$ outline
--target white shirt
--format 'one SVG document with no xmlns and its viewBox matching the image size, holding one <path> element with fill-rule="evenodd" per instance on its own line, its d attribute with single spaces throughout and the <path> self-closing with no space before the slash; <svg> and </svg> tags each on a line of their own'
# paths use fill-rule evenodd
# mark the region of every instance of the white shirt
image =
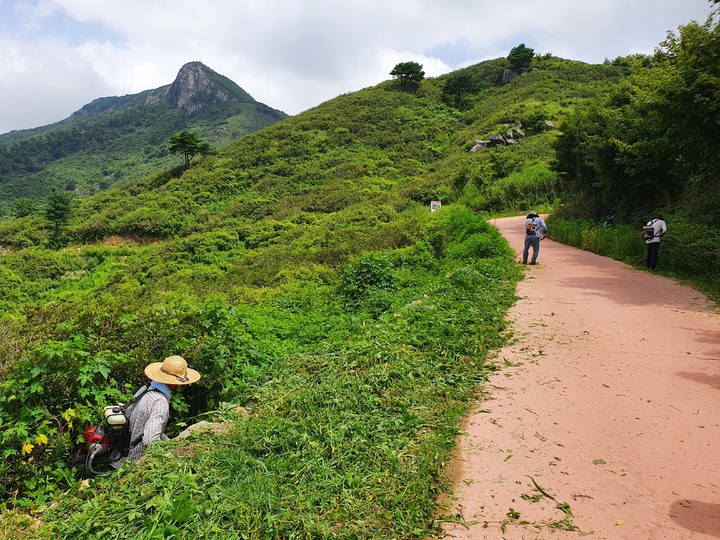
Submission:
<svg viewBox="0 0 720 540">
<path fill-rule="evenodd" d="M 658 243 L 661 241 L 660 237 L 667 232 L 667 226 L 665 221 L 661 219 L 655 218 L 647 223 L 646 227 L 652 227 L 653 232 L 653 236 L 650 240 L 646 240 L 646 244 L 653 243 Z"/>
</svg>

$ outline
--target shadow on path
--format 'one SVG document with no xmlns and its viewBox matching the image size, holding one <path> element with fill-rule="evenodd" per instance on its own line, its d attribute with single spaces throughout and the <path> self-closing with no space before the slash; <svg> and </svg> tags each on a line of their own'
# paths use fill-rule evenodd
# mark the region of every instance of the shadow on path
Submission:
<svg viewBox="0 0 720 540">
<path fill-rule="evenodd" d="M 673 502 L 670 508 L 669 513 L 672 519 L 679 525 L 689 530 L 711 536 L 720 537 L 720 504 L 716 504 L 693 500 L 682 499 Z"/>
</svg>

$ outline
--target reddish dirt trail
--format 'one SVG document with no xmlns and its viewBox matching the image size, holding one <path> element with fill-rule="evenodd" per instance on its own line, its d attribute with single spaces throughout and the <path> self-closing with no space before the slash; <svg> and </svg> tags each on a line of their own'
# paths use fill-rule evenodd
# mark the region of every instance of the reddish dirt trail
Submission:
<svg viewBox="0 0 720 540">
<path fill-rule="evenodd" d="M 526 279 L 517 286 L 520 299 L 508 314 L 516 341 L 499 351 L 495 362 L 503 367 L 481 388 L 486 397 L 465 420 L 453 462 L 448 467 L 456 488 L 449 501 L 447 515 L 460 515 L 465 523 L 446 523 L 444 529 L 450 539 L 559 539 L 584 537 L 604 540 L 645 539 L 663 540 L 720 538 L 720 317 L 703 295 L 690 288 L 603 257 L 546 240 L 542 242 L 537 266 L 527 266 Z M 524 217 L 500 219 L 493 222 L 517 252 L 522 249 Z M 568 503 L 575 531 L 562 530 L 565 513 L 557 507 L 558 503 Z"/>
</svg>

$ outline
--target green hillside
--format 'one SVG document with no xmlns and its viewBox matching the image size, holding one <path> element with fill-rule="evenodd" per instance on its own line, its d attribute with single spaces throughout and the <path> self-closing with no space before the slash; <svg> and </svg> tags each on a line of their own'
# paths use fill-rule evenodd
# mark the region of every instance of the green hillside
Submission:
<svg viewBox="0 0 720 540">
<path fill-rule="evenodd" d="M 460 422 L 488 370 L 498 369 L 491 353 L 507 340 L 504 319 L 522 272 L 510 247 L 486 221 L 489 214 L 555 207 L 583 201 L 570 181 L 569 164 L 556 162 L 568 136 L 552 126 L 578 125 L 576 119 L 646 68 L 627 58 L 596 66 L 543 55 L 509 82 L 502 82 L 508 59 L 493 60 L 410 87 L 391 81 L 340 97 L 239 139 L 181 173 L 166 171 L 75 201 L 66 223 L 52 223 L 41 213 L 0 221 L 1 354 L 0 400 L 3 506 L 9 509 L 0 524 L 4 537 L 85 538 L 108 535 L 114 538 L 422 538 L 438 532 L 437 497 L 448 484 L 444 472 Z M 154 445 L 140 463 L 82 486 L 63 460 L 84 426 L 97 421 L 102 406 L 125 400 L 142 381 L 145 364 L 179 353 L 204 375 L 201 382 L 173 395 L 170 433 L 200 419 L 226 422 L 223 433 Z M 477 149 L 499 135 L 512 143 Z M 430 201 L 443 201 L 441 210 L 430 212 Z"/>
<path fill-rule="evenodd" d="M 300 273 L 302 268 L 331 267 L 334 271 L 369 249 L 379 250 L 402 242 L 404 214 L 422 212 L 433 199 L 448 204 L 460 202 L 477 211 L 500 211 L 553 203 L 559 196 L 556 177 L 550 166 L 557 131 L 545 130 L 544 120 L 559 121 L 579 103 L 605 91 L 627 73 L 627 69 L 607 65 L 595 66 L 552 58 L 538 58 L 532 70 L 504 86 L 497 77 L 485 77 L 484 86 L 461 111 L 443 103 L 443 78 L 424 81 L 415 92 L 404 91 L 393 81 L 341 97 L 234 142 L 179 177 L 170 172 L 144 178 L 129 185 L 76 201 L 74 213 L 60 239 L 53 238 L 53 227 L 40 214 L 0 223 L 0 245 L 42 249 L 56 241 L 81 250 L 106 250 L 100 243 L 120 244 L 134 255 L 137 244 L 145 267 L 154 258 L 166 268 L 160 277 L 148 272 L 152 267 L 116 269 L 120 276 L 79 266 L 92 280 L 83 284 L 52 280 L 40 286 L 30 281 L 19 288 L 24 299 L 47 301 L 62 291 L 64 297 L 110 296 L 130 275 L 133 285 L 123 293 L 154 299 L 192 285 L 197 278 L 195 261 L 185 256 L 205 244 L 233 263 L 225 268 L 212 259 L 205 266 L 221 274 L 193 292 L 203 299 L 217 292 L 228 293 L 277 284 L 283 272 Z M 516 144 L 470 153 L 475 141 L 517 125 L 538 124 L 542 127 L 526 128 Z M 480 75 L 503 72 L 504 61 L 492 61 L 467 69 Z M 10 252 L 4 259 L 9 267 L 17 252 Z M 105 257 L 90 257 L 92 266 Z M 276 253 L 293 253 L 291 260 Z"/>
<path fill-rule="evenodd" d="M 407 537 L 434 530 L 435 499 L 444 484 L 442 467 L 449 454 L 459 422 L 487 368 L 486 355 L 502 343 L 503 318 L 519 275 L 513 252 L 478 212 L 552 203 L 558 196 L 555 175 L 549 168 L 554 131 L 545 130 L 545 120 L 557 122 L 578 103 L 603 92 L 626 74 L 626 68 L 588 65 L 546 57 L 508 85 L 500 82 L 505 60 L 492 61 L 467 69 L 479 82 L 459 109 L 447 103 L 444 78 L 426 80 L 409 92 L 393 81 L 337 98 L 240 139 L 181 174 L 159 174 L 76 201 L 73 215 L 56 238 L 53 225 L 38 214 L 0 224 L 0 243 L 7 247 L 1 259 L 5 337 L 0 345 L 4 361 L 2 417 L 6 500 L 16 503 L 52 501 L 57 490 L 76 485 L 58 459 L 106 403 L 124 399 L 142 379 L 143 365 L 169 354 L 183 354 L 203 375 L 202 382 L 173 397 L 173 429 L 198 418 L 233 419 L 229 433 L 183 445 L 163 446 L 117 481 L 103 478 L 89 491 L 78 491 L 42 518 L 49 537 L 84 537 L 120 527 L 106 512 L 123 514 L 121 538 L 136 538 L 147 532 L 235 537 Z M 524 132 L 515 144 L 469 152 L 476 142 L 514 128 Z M 250 408 L 252 414 L 236 419 L 228 402 Z M 164 485 L 161 470 L 172 470 L 173 481 Z M 430 213 L 431 200 L 442 200 L 443 209 Z M 207 515 L 201 525 L 185 513 Z M 139 487 L 154 478 L 152 494 Z"/>
<path fill-rule="evenodd" d="M 169 155 L 167 141 L 172 134 L 189 129 L 196 131 L 214 147 L 218 148 L 247 134 L 267 126 L 288 115 L 258 102 L 233 82 L 198 62 L 183 66 L 174 84 L 132 95 L 100 98 L 86 105 L 67 119 L 52 125 L 0 135 L 0 213 L 11 213 L 14 199 L 43 199 L 52 189 L 69 190 L 81 197 L 164 170 L 178 164 L 177 156 Z M 190 70 L 195 75 L 190 81 L 207 81 L 208 88 L 182 88 L 189 83 L 182 76 Z M 178 103 L 178 92 L 192 93 L 191 107 Z"/>
</svg>

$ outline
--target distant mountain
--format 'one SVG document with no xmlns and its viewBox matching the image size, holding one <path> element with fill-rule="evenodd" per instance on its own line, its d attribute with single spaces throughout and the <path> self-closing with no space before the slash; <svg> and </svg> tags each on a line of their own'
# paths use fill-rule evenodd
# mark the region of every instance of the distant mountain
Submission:
<svg viewBox="0 0 720 540">
<path fill-rule="evenodd" d="M 172 84 L 132 95 L 99 98 L 84 106 L 65 120 L 46 126 L 0 135 L 0 201 L 4 201 L 6 211 L 15 198 L 42 198 L 53 189 L 71 190 L 83 196 L 181 164 L 181 159 L 168 153 L 168 140 L 171 135 L 187 129 L 196 131 L 216 148 L 286 118 L 287 114 L 257 101 L 238 85 L 199 62 L 192 62 L 183 66 Z"/>
</svg>

